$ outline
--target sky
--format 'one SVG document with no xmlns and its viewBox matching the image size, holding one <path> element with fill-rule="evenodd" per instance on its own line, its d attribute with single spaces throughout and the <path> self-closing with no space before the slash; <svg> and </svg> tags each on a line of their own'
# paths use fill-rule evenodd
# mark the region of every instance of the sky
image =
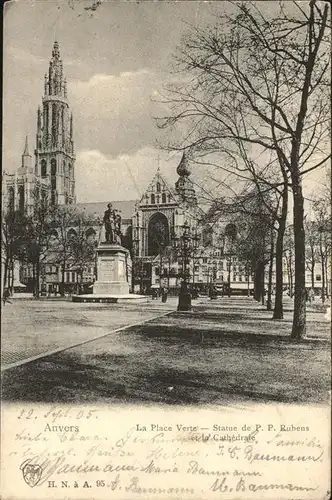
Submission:
<svg viewBox="0 0 332 500">
<path fill-rule="evenodd" d="M 158 145 L 167 143 L 167 134 L 157 128 L 154 117 L 163 113 L 160 103 L 156 102 L 165 85 L 174 78 L 172 57 L 189 27 L 214 23 L 217 14 L 230 6 L 225 2 L 152 1 L 138 2 L 103 1 L 94 12 L 85 8 L 93 5 L 93 0 L 19 0 L 6 4 L 4 27 L 4 88 L 3 163 L 5 171 L 13 173 L 20 165 L 26 134 L 32 153 L 35 146 L 37 110 L 43 95 L 44 75 L 47 71 L 54 41 L 58 41 L 68 84 L 68 99 L 74 115 L 74 131 L 76 154 L 76 195 L 79 202 L 137 199 L 142 195 L 159 166 L 162 174 L 172 185 L 177 178 L 176 169 L 182 154 L 162 151 Z M 319 186 L 322 180 L 313 174 L 307 187 L 309 195 L 315 185 Z M 199 172 L 192 175 L 193 181 L 201 184 L 207 174 Z"/>
<path fill-rule="evenodd" d="M 202 25 L 213 20 L 214 12 L 223 5 L 198 2 L 103 2 L 94 13 L 84 9 L 92 5 L 92 0 L 32 1 L 23 0 L 6 4 L 4 38 L 4 171 L 14 172 L 20 165 L 26 134 L 29 139 L 30 153 L 35 148 L 37 109 L 43 95 L 44 75 L 47 71 L 54 41 L 58 41 L 68 85 L 68 99 L 74 115 L 74 131 L 76 154 L 76 199 L 81 202 L 139 198 L 158 168 L 171 184 L 177 179 L 176 168 L 181 159 L 181 153 L 169 153 L 160 149 L 158 144 L 167 142 L 166 134 L 157 129 L 154 117 L 160 115 L 160 104 L 155 102 L 171 76 L 173 65 L 172 56 L 189 25 Z"/>
</svg>

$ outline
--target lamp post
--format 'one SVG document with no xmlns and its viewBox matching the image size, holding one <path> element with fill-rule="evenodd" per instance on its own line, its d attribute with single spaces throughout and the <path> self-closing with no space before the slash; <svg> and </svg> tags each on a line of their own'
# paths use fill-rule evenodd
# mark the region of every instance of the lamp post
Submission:
<svg viewBox="0 0 332 500">
<path fill-rule="evenodd" d="M 189 264 L 190 256 L 198 240 L 197 235 L 192 235 L 190 232 L 190 227 L 187 221 L 182 227 L 183 232 L 179 238 L 176 237 L 172 238 L 174 239 L 175 246 L 179 251 L 182 258 L 182 282 L 180 287 L 179 296 L 179 300 L 177 310 L 180 311 L 191 311 L 191 294 L 188 285 L 189 280 L 190 276 Z"/>
</svg>

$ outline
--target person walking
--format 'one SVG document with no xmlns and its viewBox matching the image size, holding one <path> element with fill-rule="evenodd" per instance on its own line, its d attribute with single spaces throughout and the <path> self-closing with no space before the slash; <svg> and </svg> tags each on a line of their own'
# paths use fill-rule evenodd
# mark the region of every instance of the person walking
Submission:
<svg viewBox="0 0 332 500">
<path fill-rule="evenodd" d="M 163 303 L 167 302 L 168 292 L 168 291 L 167 287 L 163 287 L 162 290 L 162 301 Z"/>
<path fill-rule="evenodd" d="M 5 303 L 7 302 L 11 304 L 11 301 L 9 300 L 10 294 L 8 287 L 7 289 L 6 287 L 3 293 L 3 299 L 2 297 L 3 302 L 3 305 L 7 304 Z"/>
</svg>

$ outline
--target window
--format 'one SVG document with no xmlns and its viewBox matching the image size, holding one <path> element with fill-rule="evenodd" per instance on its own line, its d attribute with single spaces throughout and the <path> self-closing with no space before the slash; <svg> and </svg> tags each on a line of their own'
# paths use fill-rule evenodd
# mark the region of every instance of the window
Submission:
<svg viewBox="0 0 332 500">
<path fill-rule="evenodd" d="M 75 272 L 70 273 L 72 274 L 72 281 L 75 282 Z"/>
<path fill-rule="evenodd" d="M 74 238 L 77 237 L 77 232 L 73 229 L 72 228 L 68 231 L 67 235 L 68 239 Z"/>
<path fill-rule="evenodd" d="M 14 189 L 11 185 L 8 189 L 8 207 L 10 211 L 13 211 L 14 209 L 14 202 L 15 200 Z"/>
<path fill-rule="evenodd" d="M 19 200 L 19 210 L 22 214 L 24 211 L 25 200 L 24 191 L 24 186 L 19 186 L 18 190 Z"/>
<path fill-rule="evenodd" d="M 166 203 L 166 193 L 162 193 L 162 203 Z"/>
<path fill-rule="evenodd" d="M 161 186 L 159 182 L 157 182 L 156 185 L 156 190 L 158 194 L 161 190 Z"/>
<path fill-rule="evenodd" d="M 155 204 L 155 195 L 153 194 L 151 194 L 151 204 Z"/>
<path fill-rule="evenodd" d="M 156 199 L 157 204 L 161 203 L 160 202 L 160 196 L 158 195 L 157 194 Z"/>
<path fill-rule="evenodd" d="M 57 160 L 53 159 L 51 161 L 51 176 L 56 176 L 56 172 L 57 168 L 56 161 Z"/>
<path fill-rule="evenodd" d="M 203 263 L 206 264 L 208 260 L 205 256 L 203 259 Z"/>
<path fill-rule="evenodd" d="M 320 274 L 316 274 L 316 281 L 321 281 L 321 279 L 322 279 Z"/>
<path fill-rule="evenodd" d="M 70 282 L 70 272 L 66 272 L 66 281 L 69 282 Z"/>
<path fill-rule="evenodd" d="M 41 177 L 46 177 L 47 173 L 47 167 L 46 160 L 42 160 L 41 163 Z"/>
<path fill-rule="evenodd" d="M 96 237 L 96 232 L 93 228 L 89 228 L 86 232 L 86 238 L 90 241 L 94 241 Z"/>
</svg>

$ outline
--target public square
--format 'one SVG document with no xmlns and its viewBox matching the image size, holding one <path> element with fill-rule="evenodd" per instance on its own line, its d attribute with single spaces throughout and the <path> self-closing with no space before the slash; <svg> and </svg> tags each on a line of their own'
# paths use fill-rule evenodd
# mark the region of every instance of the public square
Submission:
<svg viewBox="0 0 332 500">
<path fill-rule="evenodd" d="M 250 297 L 220 297 L 215 300 L 203 297 L 193 301 L 191 312 L 176 312 L 177 298 L 170 298 L 165 304 L 158 300 L 136 305 L 100 304 L 76 304 L 67 299 L 15 300 L 4 308 L 2 318 L 2 338 L 3 400 L 29 402 L 165 404 L 170 405 L 241 405 L 249 401 L 269 403 L 304 403 L 327 404 L 329 398 L 330 378 L 330 323 L 324 316 L 323 308 L 317 303 L 308 306 L 306 338 L 294 343 L 289 337 L 292 319 L 292 301 L 285 298 L 285 320 L 271 321 L 271 313 Z"/>
</svg>

